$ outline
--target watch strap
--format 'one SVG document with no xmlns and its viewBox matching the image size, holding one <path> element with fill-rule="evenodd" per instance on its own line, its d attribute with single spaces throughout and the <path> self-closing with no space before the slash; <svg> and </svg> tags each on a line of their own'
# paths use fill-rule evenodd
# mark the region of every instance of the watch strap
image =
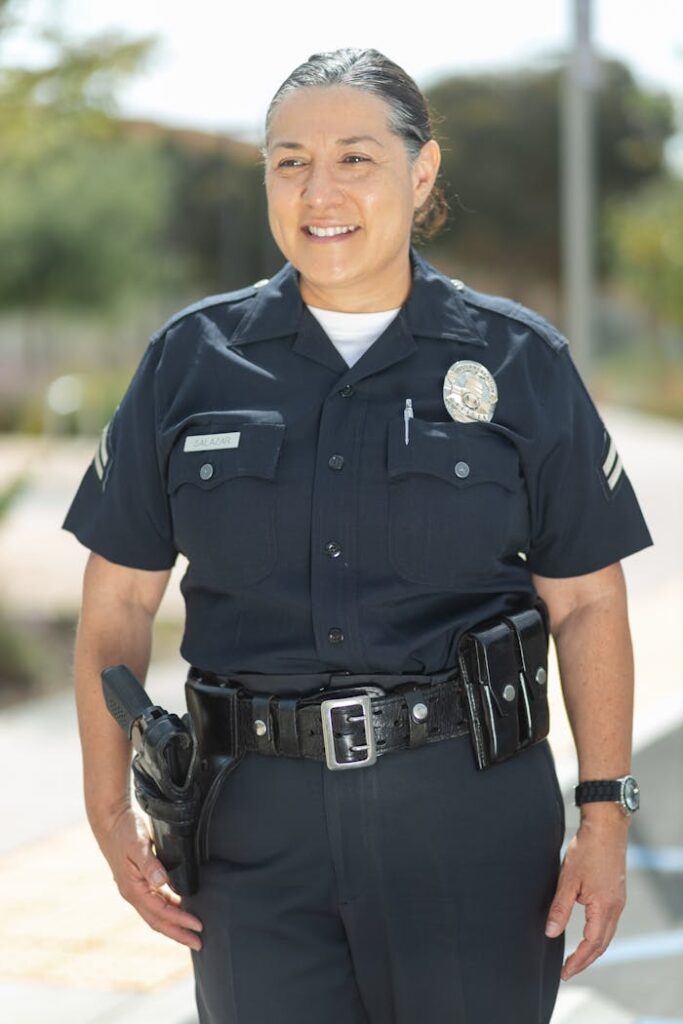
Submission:
<svg viewBox="0 0 683 1024">
<path fill-rule="evenodd" d="M 612 779 L 610 780 L 595 780 L 585 781 L 579 784 L 575 788 L 575 805 L 578 806 L 584 803 L 602 801 L 613 801 L 620 802 L 622 791 L 622 781 Z"/>
</svg>

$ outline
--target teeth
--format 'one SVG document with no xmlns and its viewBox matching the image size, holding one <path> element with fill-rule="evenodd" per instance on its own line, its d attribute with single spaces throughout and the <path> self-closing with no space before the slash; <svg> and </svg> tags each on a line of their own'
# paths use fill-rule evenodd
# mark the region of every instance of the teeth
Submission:
<svg viewBox="0 0 683 1024">
<path fill-rule="evenodd" d="M 308 226 L 309 233 L 322 237 L 331 236 L 349 232 L 355 230 L 357 226 L 347 226 L 323 228 L 312 226 Z"/>
</svg>

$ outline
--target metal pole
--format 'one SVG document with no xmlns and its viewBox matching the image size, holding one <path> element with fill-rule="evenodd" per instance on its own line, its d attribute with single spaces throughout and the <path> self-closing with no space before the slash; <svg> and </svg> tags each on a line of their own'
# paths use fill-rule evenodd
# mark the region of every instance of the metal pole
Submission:
<svg viewBox="0 0 683 1024">
<path fill-rule="evenodd" d="M 596 69 L 591 44 L 591 0 L 572 0 L 572 47 L 565 67 L 562 110 L 561 147 L 561 184 L 562 198 L 561 221 L 563 296 L 565 328 L 575 362 L 584 375 L 590 370 L 595 326 L 593 285 L 594 275 L 594 196 L 595 192 L 593 94 L 596 83 Z"/>
</svg>

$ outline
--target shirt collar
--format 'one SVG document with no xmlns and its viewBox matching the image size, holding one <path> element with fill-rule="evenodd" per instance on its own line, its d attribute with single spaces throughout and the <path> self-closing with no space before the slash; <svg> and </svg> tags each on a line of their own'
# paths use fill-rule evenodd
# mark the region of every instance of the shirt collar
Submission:
<svg viewBox="0 0 683 1024">
<path fill-rule="evenodd" d="M 488 344 L 469 314 L 460 292 L 450 279 L 435 268 L 411 244 L 409 252 L 412 272 L 412 287 L 403 308 L 408 326 L 413 336 L 444 338 L 484 347 Z M 259 288 L 252 306 L 239 323 L 230 338 L 230 345 L 241 345 L 254 341 L 266 340 L 299 333 L 304 306 L 299 287 L 299 273 L 288 260 L 274 276 Z"/>
</svg>

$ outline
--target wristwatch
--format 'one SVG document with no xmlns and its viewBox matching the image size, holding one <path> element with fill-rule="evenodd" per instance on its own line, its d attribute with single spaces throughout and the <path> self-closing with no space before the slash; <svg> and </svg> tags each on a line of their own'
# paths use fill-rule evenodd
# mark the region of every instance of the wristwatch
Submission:
<svg viewBox="0 0 683 1024">
<path fill-rule="evenodd" d="M 618 803 L 626 815 L 631 815 L 637 811 L 640 805 L 640 791 L 636 779 L 631 775 L 626 775 L 616 779 L 583 781 L 574 788 L 575 806 L 579 806 L 584 803 L 591 802 L 613 801 Z"/>
</svg>

